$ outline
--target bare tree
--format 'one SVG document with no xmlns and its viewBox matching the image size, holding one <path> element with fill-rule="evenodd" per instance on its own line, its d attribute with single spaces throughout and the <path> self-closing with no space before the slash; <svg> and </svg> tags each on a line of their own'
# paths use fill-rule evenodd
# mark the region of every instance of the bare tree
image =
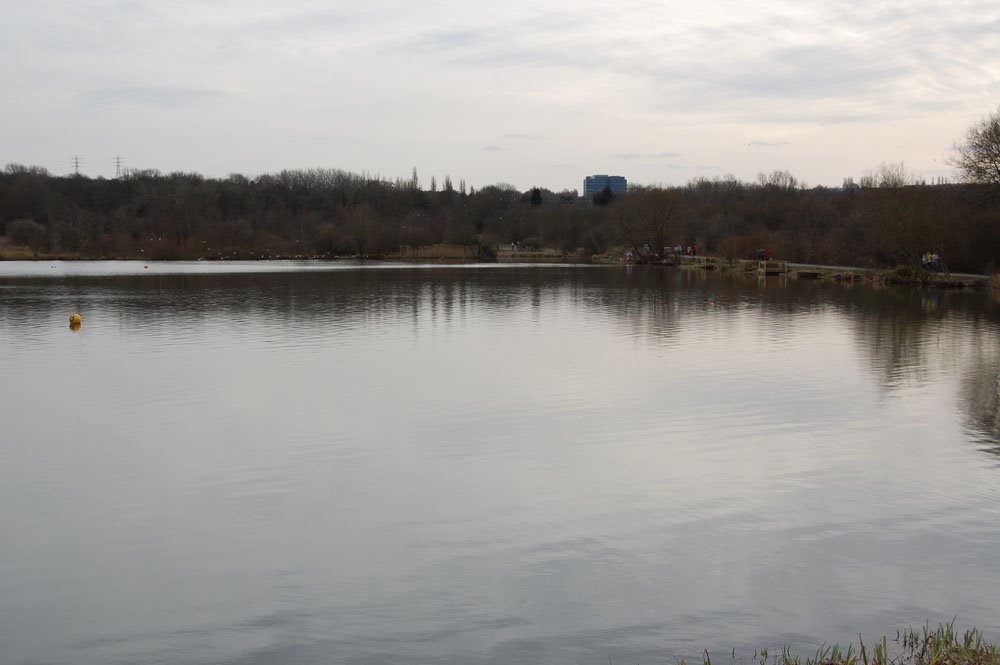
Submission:
<svg viewBox="0 0 1000 665">
<path fill-rule="evenodd" d="M 773 170 L 768 176 L 763 173 L 758 173 L 756 182 L 757 186 L 783 190 L 791 190 L 796 189 L 799 185 L 799 181 L 788 171 Z"/>
<path fill-rule="evenodd" d="M 989 184 L 1000 186 L 1000 106 L 996 111 L 980 120 L 967 130 L 964 143 L 954 145 L 954 154 L 948 159 L 948 163 L 958 168 L 963 172 L 965 179 L 971 182 Z"/>
<path fill-rule="evenodd" d="M 635 248 L 640 262 L 649 262 L 656 259 L 669 241 L 669 233 L 673 207 L 669 193 L 661 191 L 653 192 L 637 192 L 623 198 L 619 204 L 614 207 L 614 218 L 620 238 Z"/>
<path fill-rule="evenodd" d="M 882 162 L 873 170 L 867 170 L 861 175 L 860 184 L 861 188 L 896 188 L 905 186 L 913 183 L 916 179 L 907 169 L 903 161 L 890 163 Z"/>
</svg>

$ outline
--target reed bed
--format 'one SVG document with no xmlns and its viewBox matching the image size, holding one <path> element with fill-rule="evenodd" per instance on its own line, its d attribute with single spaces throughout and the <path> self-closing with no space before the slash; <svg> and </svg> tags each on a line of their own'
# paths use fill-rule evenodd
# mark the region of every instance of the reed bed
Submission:
<svg viewBox="0 0 1000 665">
<path fill-rule="evenodd" d="M 987 642 L 979 629 L 974 629 L 963 632 L 956 631 L 953 620 L 932 630 L 928 625 L 919 630 L 910 629 L 898 634 L 892 642 L 884 636 L 873 644 L 866 644 L 860 635 L 857 648 L 853 644 L 843 648 L 838 645 L 823 646 L 812 656 L 804 659 L 798 655 L 793 655 L 787 647 L 777 654 L 762 650 L 754 653 L 753 662 L 759 665 L 1000 665 L 1000 649 L 994 644 Z M 734 651 L 731 656 L 732 665 L 742 665 L 743 661 Z M 712 660 L 707 650 L 703 656 L 703 665 L 712 665 Z M 678 665 L 688 665 L 682 658 Z"/>
</svg>

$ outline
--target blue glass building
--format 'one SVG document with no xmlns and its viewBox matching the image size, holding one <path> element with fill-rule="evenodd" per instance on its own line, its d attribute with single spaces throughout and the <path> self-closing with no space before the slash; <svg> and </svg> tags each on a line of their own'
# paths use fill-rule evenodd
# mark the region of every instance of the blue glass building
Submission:
<svg viewBox="0 0 1000 665">
<path fill-rule="evenodd" d="M 583 194 L 584 197 L 589 197 L 601 191 L 607 187 L 616 194 L 625 194 L 627 187 L 627 179 L 621 176 L 602 175 L 591 175 L 584 179 Z"/>
</svg>

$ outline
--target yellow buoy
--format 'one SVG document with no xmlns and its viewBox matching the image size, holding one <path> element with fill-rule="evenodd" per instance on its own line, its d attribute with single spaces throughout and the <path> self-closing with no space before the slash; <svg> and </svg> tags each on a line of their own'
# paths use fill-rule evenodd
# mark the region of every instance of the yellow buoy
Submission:
<svg viewBox="0 0 1000 665">
<path fill-rule="evenodd" d="M 69 320 L 70 324 L 76 325 L 80 325 L 82 321 L 81 317 L 78 313 L 74 313 L 69 316 Z"/>
</svg>

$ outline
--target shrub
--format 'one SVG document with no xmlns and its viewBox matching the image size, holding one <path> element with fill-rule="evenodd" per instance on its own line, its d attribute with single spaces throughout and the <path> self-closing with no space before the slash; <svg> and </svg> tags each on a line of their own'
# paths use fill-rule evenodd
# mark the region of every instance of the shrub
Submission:
<svg viewBox="0 0 1000 665">
<path fill-rule="evenodd" d="M 44 244 L 47 233 L 47 228 L 31 219 L 15 219 L 7 225 L 6 232 L 8 237 L 13 244 L 30 246 L 36 249 Z"/>
</svg>

